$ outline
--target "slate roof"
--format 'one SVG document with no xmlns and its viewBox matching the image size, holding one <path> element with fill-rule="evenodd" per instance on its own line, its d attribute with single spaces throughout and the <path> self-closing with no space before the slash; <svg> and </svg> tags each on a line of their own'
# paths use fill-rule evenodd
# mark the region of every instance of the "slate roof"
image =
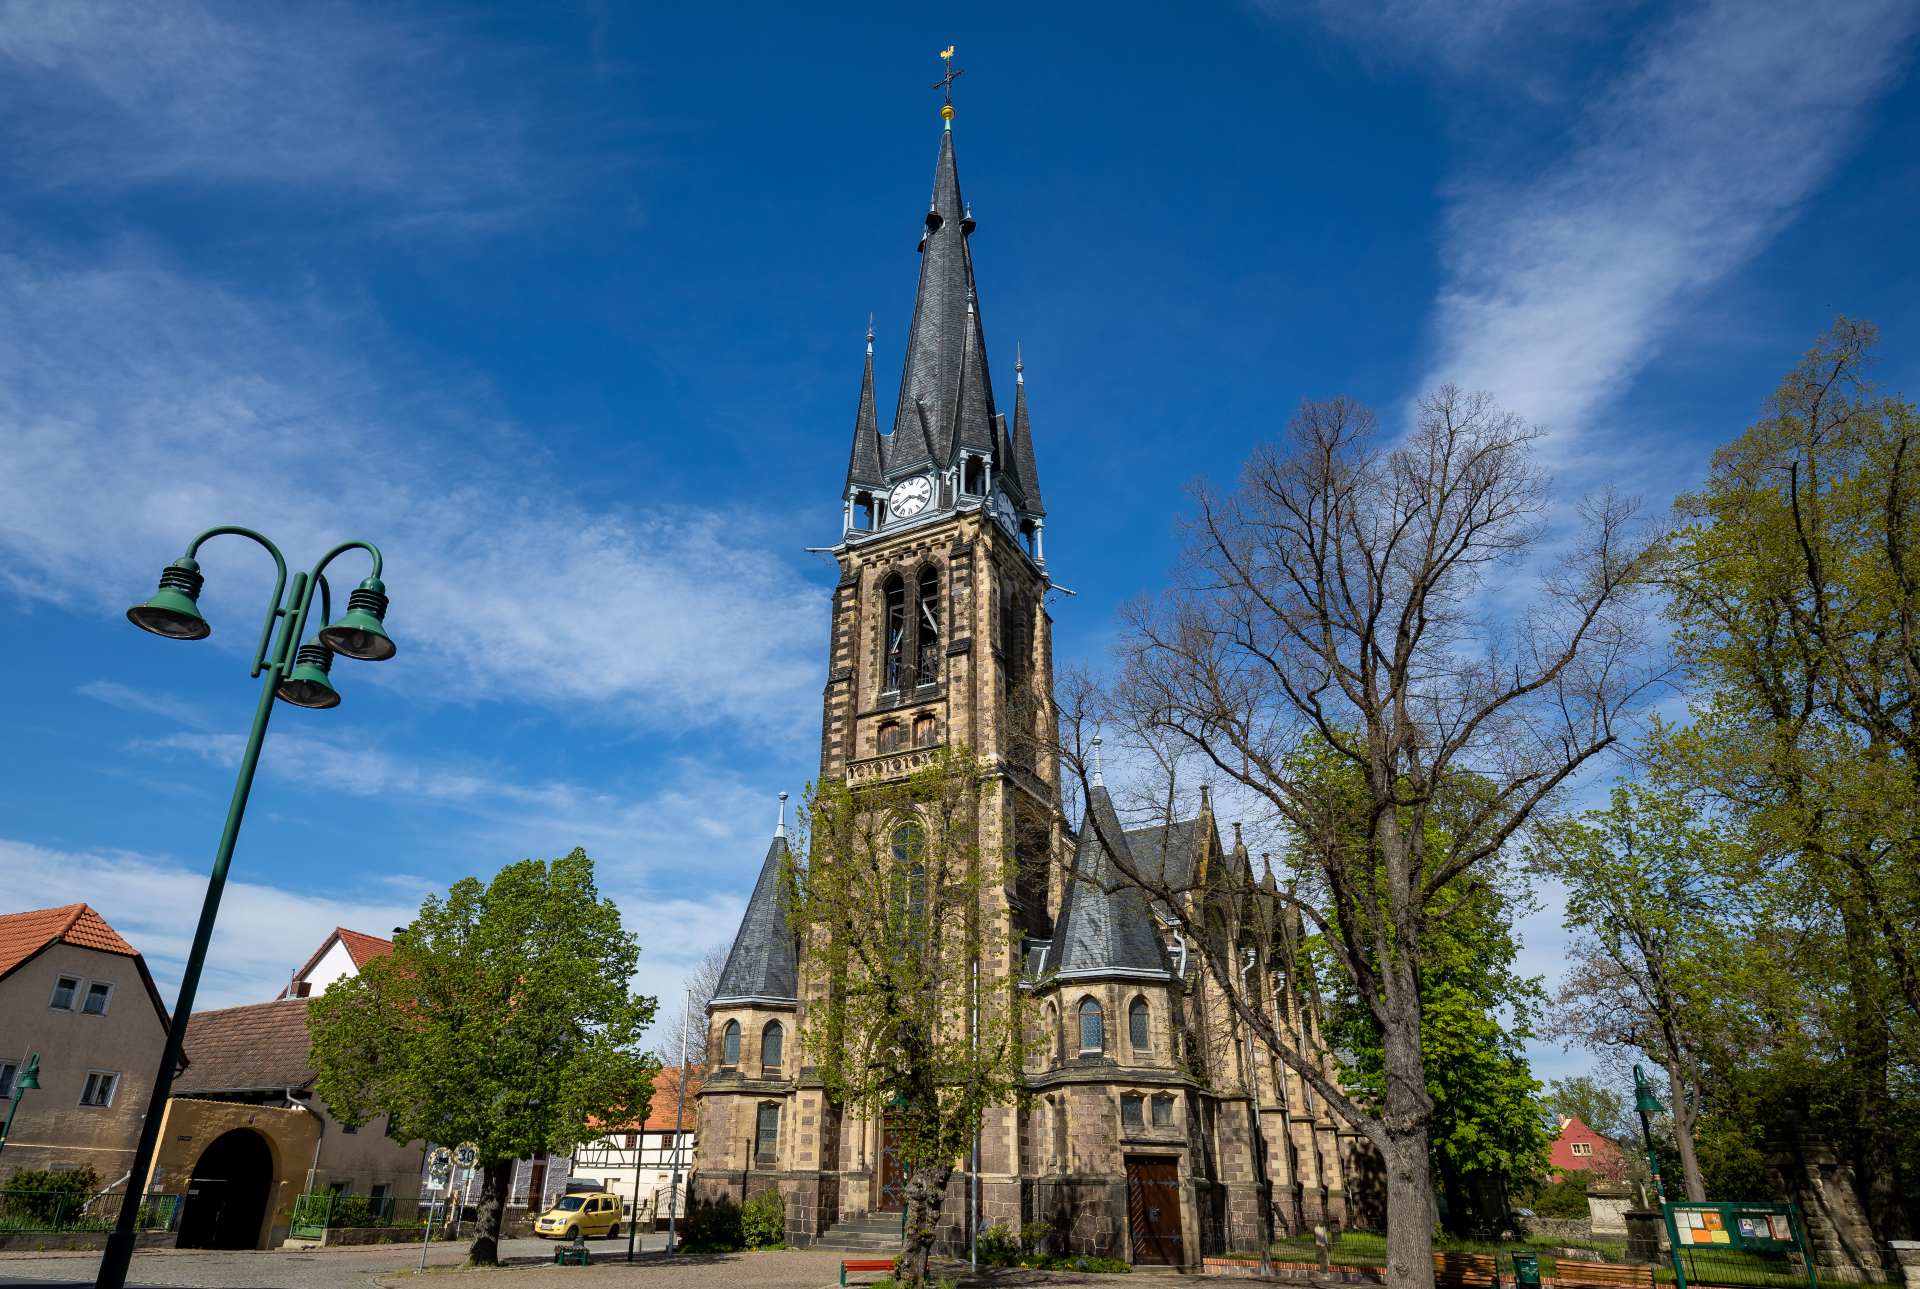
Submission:
<svg viewBox="0 0 1920 1289">
<path fill-rule="evenodd" d="M 722 971 L 712 1003 L 797 1002 L 797 945 L 787 918 L 787 903 L 780 869 L 787 851 L 787 840 L 782 830 L 773 838 L 737 934 Z"/>
<path fill-rule="evenodd" d="M 1127 860 L 1140 869 L 1105 787 L 1096 784 L 1089 793 L 1088 817 L 1080 829 L 1073 869 L 1065 888 L 1047 965 L 1062 978 L 1087 978 L 1105 976 L 1172 975 L 1144 893 L 1121 876 L 1101 839 L 1102 834 L 1128 851 Z"/>
<path fill-rule="evenodd" d="M 1024 378 L 1017 380 L 1011 456 L 1013 466 L 1017 474 L 1028 513 L 1038 516 L 1045 516 L 1045 510 L 1040 491 L 1027 406 L 1024 382 Z"/>
<path fill-rule="evenodd" d="M 1195 819 L 1129 830 L 1125 835 L 1129 851 L 1141 876 L 1178 892 L 1190 891 L 1195 881 L 1194 864 L 1197 843 L 1200 837 L 1200 821 Z M 1160 909 L 1164 916 L 1171 910 Z"/>
<path fill-rule="evenodd" d="M 196 1013 L 189 1020 L 184 1049 L 191 1063 L 177 1078 L 173 1089 L 180 1094 L 279 1090 L 304 1087 L 312 1081 L 311 1042 L 307 1022 L 308 998 L 292 998 Z"/>
<path fill-rule="evenodd" d="M 28 911 L 0 916 L 0 978 L 5 976 L 52 943 L 61 942 L 129 957 L 139 957 L 138 951 L 86 903 L 75 903 L 55 908 Z"/>
<path fill-rule="evenodd" d="M 856 421 L 847 477 L 847 488 L 877 485 L 883 481 L 883 470 L 875 407 L 872 339 L 869 331 L 864 371 L 856 415 Z"/>
</svg>

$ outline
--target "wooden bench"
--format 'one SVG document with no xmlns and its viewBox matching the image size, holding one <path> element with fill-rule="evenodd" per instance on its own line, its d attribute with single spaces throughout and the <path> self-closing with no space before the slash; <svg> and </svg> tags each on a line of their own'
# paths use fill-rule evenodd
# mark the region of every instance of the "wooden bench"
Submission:
<svg viewBox="0 0 1920 1289">
<path fill-rule="evenodd" d="M 1562 1258 L 1556 1260 L 1556 1270 L 1553 1280 L 1557 1289 L 1564 1289 L 1568 1286 L 1593 1286 L 1605 1289 L 1654 1289 L 1653 1267 L 1649 1265 L 1614 1264 Z"/>
<path fill-rule="evenodd" d="M 849 1273 L 879 1273 L 891 1275 L 895 1269 L 895 1260 L 891 1257 L 877 1259 L 842 1259 L 840 1265 L 839 1285 L 847 1286 Z"/>
<path fill-rule="evenodd" d="M 1440 1289 L 1490 1289 L 1498 1283 L 1497 1259 L 1491 1254 L 1463 1253 L 1434 1253 L 1433 1258 L 1436 1286 Z"/>
<path fill-rule="evenodd" d="M 567 1245 L 562 1245 L 554 1250 L 554 1264 L 560 1266 L 571 1265 L 586 1266 L 590 1264 L 590 1251 L 583 1246 L 577 1248 Z"/>
</svg>

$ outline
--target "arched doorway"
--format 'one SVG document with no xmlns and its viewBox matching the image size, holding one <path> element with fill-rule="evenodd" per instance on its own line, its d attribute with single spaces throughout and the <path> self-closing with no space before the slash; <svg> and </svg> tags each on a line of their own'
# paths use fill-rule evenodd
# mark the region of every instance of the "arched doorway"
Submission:
<svg viewBox="0 0 1920 1289">
<path fill-rule="evenodd" d="M 195 1165 L 181 1218 L 178 1248 L 252 1249 L 257 1246 L 274 1175 L 271 1150 L 265 1138 L 253 1129 L 241 1128 L 224 1133 L 207 1147 Z"/>
</svg>

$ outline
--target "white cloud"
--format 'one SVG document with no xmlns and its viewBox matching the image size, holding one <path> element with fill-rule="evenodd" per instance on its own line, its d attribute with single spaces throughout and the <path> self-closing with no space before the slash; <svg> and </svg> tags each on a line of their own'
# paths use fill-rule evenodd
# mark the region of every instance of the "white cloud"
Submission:
<svg viewBox="0 0 1920 1289">
<path fill-rule="evenodd" d="M 0 61 L 9 69 L 0 92 L 0 133 L 10 165 L 41 184 L 92 188 L 170 179 L 314 185 L 402 204 L 417 218 L 425 211 L 471 220 L 523 201 L 525 153 L 513 104 L 520 81 L 452 23 L 407 22 L 389 7 L 338 4 L 210 3 L 197 0 L 9 0 L 0 6 Z M 462 68 L 473 76 L 482 66 L 493 73 L 488 94 L 449 95 Z"/>
<path fill-rule="evenodd" d="M 754 516 L 655 504 L 610 510 L 585 507 L 549 471 L 532 436 L 490 417 L 484 386 L 427 394 L 372 376 L 356 358 L 379 328 L 357 317 L 352 336 L 317 310 L 263 306 L 173 272 L 140 247 L 124 247 L 80 266 L 43 254 L 0 254 L 0 525 L 0 589 L 88 612 L 114 612 L 149 593 L 158 570 L 202 526 L 230 521 L 269 532 L 294 557 L 312 558 L 344 536 L 368 536 L 383 545 L 399 658 L 376 668 L 340 665 L 338 684 L 377 678 L 425 699 L 507 698 L 542 703 L 580 716 L 663 727 L 751 721 L 764 737 L 799 734 L 817 672 L 825 600 L 796 567 L 768 553 L 768 538 Z M 207 616 L 229 648 L 252 648 L 270 566 L 260 552 L 223 538 L 205 548 Z M 340 597 L 366 570 L 357 552 L 337 565 L 334 588 Z M 652 430 L 639 414 L 631 431 L 641 443 Z"/>
<path fill-rule="evenodd" d="M 205 714 L 197 706 L 166 693 L 142 691 L 115 681 L 101 678 L 79 686 L 76 691 L 82 696 L 125 710 L 158 716 L 183 725 L 199 727 L 206 723 Z"/>
<path fill-rule="evenodd" d="M 1379 54 L 1456 74 L 1484 73 L 1489 59 L 1496 59 L 1509 78 L 1536 64 L 1541 44 L 1581 32 L 1600 21 L 1604 8 L 1574 0 L 1261 0 L 1261 7 L 1278 16 L 1309 9 L 1327 29 L 1355 43 L 1364 54 Z M 1521 45 L 1528 48 L 1530 58 L 1505 57 Z"/>
<path fill-rule="evenodd" d="M 1447 218 L 1443 252 L 1445 278 L 1433 324 L 1438 350 L 1424 386 L 1450 381 L 1494 392 L 1504 404 L 1560 433 L 1580 431 L 1646 364 L 1691 302 L 1750 260 L 1794 215 L 1854 140 L 1863 107 L 1894 78 L 1920 12 L 1902 0 L 1852 0 L 1820 5 L 1755 6 L 1716 0 L 1692 8 L 1639 43 L 1628 70 L 1585 112 L 1568 154 L 1537 177 L 1461 184 Z"/>
</svg>

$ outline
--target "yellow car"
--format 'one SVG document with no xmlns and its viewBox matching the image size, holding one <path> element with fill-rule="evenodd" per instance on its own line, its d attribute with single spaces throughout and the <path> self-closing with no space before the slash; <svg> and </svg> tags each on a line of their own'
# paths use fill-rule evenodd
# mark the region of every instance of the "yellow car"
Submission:
<svg viewBox="0 0 1920 1289">
<path fill-rule="evenodd" d="M 588 1238 L 620 1236 L 621 1232 L 622 1200 L 616 1195 L 604 1192 L 566 1194 L 536 1220 L 534 1234 L 539 1237 L 570 1239 L 577 1235 Z"/>
</svg>

